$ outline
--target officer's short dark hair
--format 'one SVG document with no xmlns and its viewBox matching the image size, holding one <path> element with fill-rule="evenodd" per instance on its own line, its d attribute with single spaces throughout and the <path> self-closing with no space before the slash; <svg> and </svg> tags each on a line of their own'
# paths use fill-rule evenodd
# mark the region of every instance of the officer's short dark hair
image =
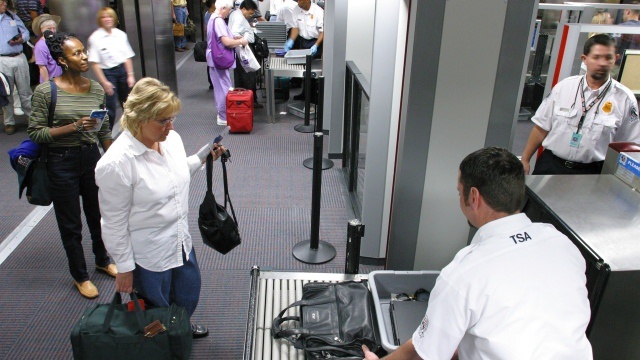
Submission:
<svg viewBox="0 0 640 360">
<path fill-rule="evenodd" d="M 252 0 L 244 0 L 240 5 L 240 9 L 253 10 L 257 10 L 258 8 L 257 4 Z"/>
<path fill-rule="evenodd" d="M 583 50 L 583 55 L 588 55 L 592 47 L 597 44 L 609 47 L 610 46 L 616 46 L 616 41 L 610 35 L 602 33 L 603 34 L 597 34 L 591 37 L 585 42 Z"/>
<path fill-rule="evenodd" d="M 460 164 L 460 178 L 465 204 L 472 187 L 477 188 L 487 204 L 495 211 L 513 214 L 520 210 L 525 198 L 525 177 L 523 165 L 517 157 L 504 148 L 488 147 L 469 154 Z"/>
</svg>

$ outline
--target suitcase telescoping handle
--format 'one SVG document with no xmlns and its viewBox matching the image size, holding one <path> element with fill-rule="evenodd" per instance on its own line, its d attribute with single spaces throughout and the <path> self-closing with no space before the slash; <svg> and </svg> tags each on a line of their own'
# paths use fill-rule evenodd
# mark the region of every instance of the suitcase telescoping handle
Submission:
<svg viewBox="0 0 640 360">
<path fill-rule="evenodd" d="M 102 333 L 108 333 L 110 326 L 114 313 L 116 306 L 119 306 L 122 302 L 122 298 L 119 292 L 116 292 L 113 298 L 104 320 L 102 327 Z M 139 327 L 140 332 L 143 334 L 145 333 L 145 322 L 144 318 L 143 311 L 139 303 L 137 295 L 133 291 L 130 296 L 134 303 L 136 319 Z"/>
</svg>

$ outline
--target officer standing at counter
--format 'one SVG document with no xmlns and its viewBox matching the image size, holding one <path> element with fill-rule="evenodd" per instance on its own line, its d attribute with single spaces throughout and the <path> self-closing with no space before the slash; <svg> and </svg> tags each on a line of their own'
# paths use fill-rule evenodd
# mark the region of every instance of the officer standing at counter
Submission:
<svg viewBox="0 0 640 360">
<path fill-rule="evenodd" d="M 612 142 L 625 141 L 640 142 L 640 123 L 638 119 L 638 106 L 635 96 L 628 88 L 611 78 L 610 73 L 617 57 L 616 53 L 615 40 L 607 34 L 599 34 L 591 37 L 585 43 L 581 58 L 587 69 L 587 74 L 568 77 L 557 84 L 544 100 L 532 118 L 535 125 L 532 130 L 522 156 L 525 173 L 529 174 L 531 158 L 541 144 L 545 149 L 537 161 L 533 175 L 551 174 L 600 174 L 608 146 Z"/>
<path fill-rule="evenodd" d="M 321 58 L 323 50 L 322 44 L 324 35 L 323 28 L 324 10 L 310 0 L 299 0 L 297 5 L 292 11 L 291 22 L 285 26 L 290 29 L 289 37 L 283 47 L 286 52 L 293 48 L 298 49 L 310 49 L 314 58 Z M 303 92 L 294 96 L 294 100 L 305 100 L 305 94 L 303 89 Z M 313 95 L 312 96 L 312 102 L 316 102 Z"/>
<path fill-rule="evenodd" d="M 303 49 L 311 49 L 311 55 L 314 55 L 314 58 L 320 58 L 322 55 L 323 30 L 324 10 L 310 0 L 298 0 L 298 6 L 293 9 L 292 19 L 292 23 L 286 26 L 291 28 L 291 32 L 289 38 L 283 46 L 286 52 L 294 48 L 294 44 L 298 39 L 296 48 Z"/>
<path fill-rule="evenodd" d="M 587 295 L 585 269 L 585 261 L 577 247 L 564 235 L 549 224 L 534 223 L 519 210 L 525 198 L 525 177 L 522 165 L 517 158 L 506 150 L 494 147 L 479 150 L 467 156 L 459 166 L 458 178 L 459 206 L 470 224 L 478 229 L 470 244 L 458 252 L 452 262 L 442 270 L 431 293 L 425 316 L 411 338 L 384 359 L 451 359 L 456 352 L 460 359 L 592 359 L 592 349 L 585 332 L 590 319 L 590 306 Z M 366 360 L 376 360 L 377 356 L 363 346 Z"/>
</svg>

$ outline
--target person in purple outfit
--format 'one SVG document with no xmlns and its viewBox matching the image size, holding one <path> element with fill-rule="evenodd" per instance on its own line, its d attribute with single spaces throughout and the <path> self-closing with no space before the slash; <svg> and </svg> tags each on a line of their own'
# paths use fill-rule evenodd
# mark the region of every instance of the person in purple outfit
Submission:
<svg viewBox="0 0 640 360">
<path fill-rule="evenodd" d="M 33 21 L 32 28 L 33 31 L 39 38 L 34 47 L 35 61 L 39 68 L 40 79 L 39 80 L 40 83 L 46 82 L 51 78 L 57 77 L 62 74 L 62 69 L 53 58 L 46 44 L 44 33 L 48 31 L 47 35 L 51 36 L 53 33 L 57 32 L 57 27 L 61 21 L 61 17 L 54 15 L 44 14 L 39 16 Z"/>
<path fill-rule="evenodd" d="M 236 68 L 235 62 L 227 69 L 219 69 L 215 67 L 212 54 L 212 48 L 220 44 L 227 48 L 234 48 L 241 45 L 245 46 L 248 45 L 248 41 L 240 35 L 234 36 L 228 26 L 224 21 L 229 15 L 234 6 L 233 0 L 216 0 L 215 4 L 216 10 L 211 16 L 207 26 L 207 48 L 206 52 L 207 64 L 210 69 L 210 75 L 214 90 L 214 96 L 218 113 L 217 118 L 217 125 L 227 126 L 226 113 L 226 97 L 229 90 L 232 86 L 229 70 Z"/>
</svg>

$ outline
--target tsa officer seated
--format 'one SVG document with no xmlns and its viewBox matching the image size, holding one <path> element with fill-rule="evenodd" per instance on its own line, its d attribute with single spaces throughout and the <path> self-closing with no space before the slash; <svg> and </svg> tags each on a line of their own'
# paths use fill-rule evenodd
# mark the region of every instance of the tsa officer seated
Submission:
<svg viewBox="0 0 640 360">
<path fill-rule="evenodd" d="M 468 155 L 459 166 L 458 179 L 459 205 L 468 222 L 478 229 L 469 246 L 463 248 L 441 272 L 431 293 L 426 314 L 411 338 L 384 359 L 484 359 L 488 360 L 535 359 L 592 359 L 592 348 L 584 332 L 590 320 L 590 306 L 587 295 L 585 270 L 586 263 L 577 247 L 564 235 L 548 224 L 534 223 L 523 213 L 519 212 L 525 196 L 525 178 L 523 166 L 517 158 L 505 149 L 485 148 Z M 376 355 L 364 348 L 366 360 L 379 359 Z"/>
</svg>

